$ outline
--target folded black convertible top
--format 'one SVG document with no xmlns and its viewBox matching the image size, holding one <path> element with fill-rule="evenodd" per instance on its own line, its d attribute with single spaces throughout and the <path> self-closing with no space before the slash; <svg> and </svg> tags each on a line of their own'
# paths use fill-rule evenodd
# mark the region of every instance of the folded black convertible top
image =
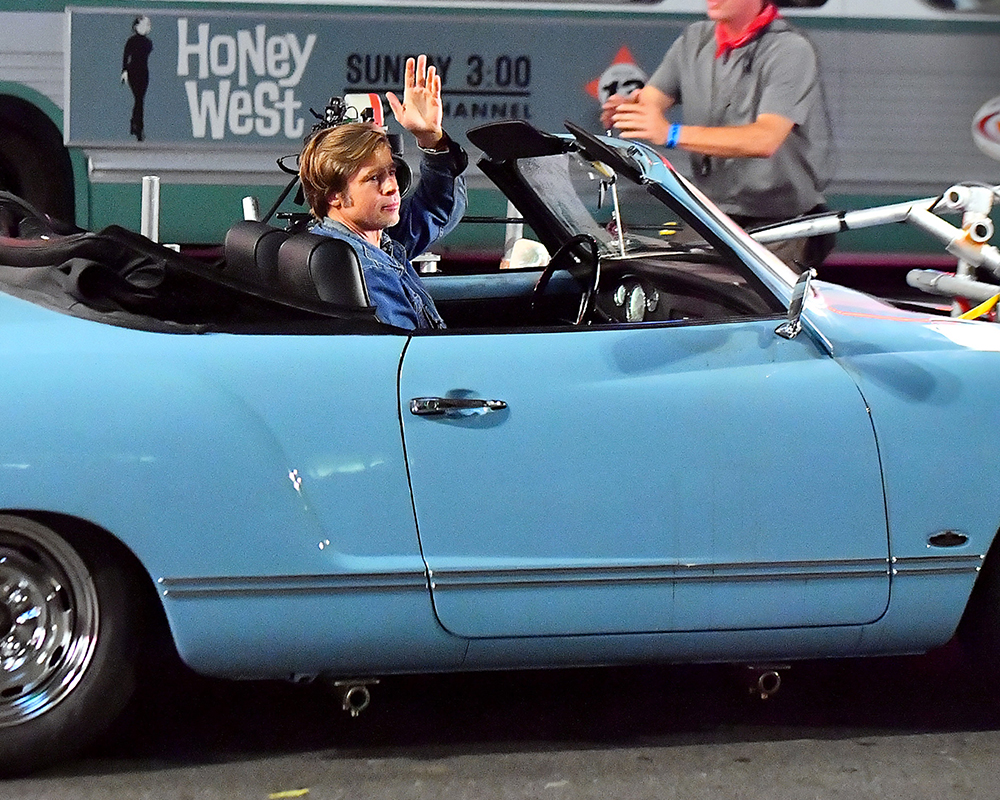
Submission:
<svg viewBox="0 0 1000 800">
<path fill-rule="evenodd" d="M 195 333 L 211 331 L 293 333 L 385 330 L 368 313 L 276 293 L 270 288 L 252 285 L 226 274 L 223 261 L 209 262 L 177 252 L 117 225 L 94 233 L 52 220 L 15 195 L 0 191 L 0 291 L 57 311 L 105 323 L 144 330 Z"/>
</svg>

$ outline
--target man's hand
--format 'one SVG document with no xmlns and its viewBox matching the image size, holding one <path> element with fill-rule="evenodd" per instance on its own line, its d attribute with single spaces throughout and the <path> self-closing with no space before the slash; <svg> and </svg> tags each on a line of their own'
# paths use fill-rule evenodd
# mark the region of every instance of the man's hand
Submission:
<svg viewBox="0 0 1000 800">
<path fill-rule="evenodd" d="M 622 138 L 629 139 L 642 139 L 662 147 L 666 142 L 671 123 L 664 115 L 660 106 L 643 100 L 642 96 L 638 95 L 617 104 L 611 116 L 612 125 L 619 130 Z"/>
<path fill-rule="evenodd" d="M 434 149 L 441 143 L 444 134 L 442 129 L 443 109 L 441 98 L 441 80 L 434 65 L 428 68 L 426 55 L 419 55 L 416 60 L 410 58 L 406 61 L 404 90 L 402 102 L 392 91 L 386 94 L 393 114 L 401 126 L 415 135 L 418 146 L 428 149 Z"/>
<path fill-rule="evenodd" d="M 617 94 L 612 95 L 602 104 L 601 117 L 600 116 L 601 124 L 605 130 L 610 130 L 613 126 L 613 116 L 618 107 L 623 103 L 636 100 L 639 90 L 635 90 L 627 97 Z"/>
</svg>

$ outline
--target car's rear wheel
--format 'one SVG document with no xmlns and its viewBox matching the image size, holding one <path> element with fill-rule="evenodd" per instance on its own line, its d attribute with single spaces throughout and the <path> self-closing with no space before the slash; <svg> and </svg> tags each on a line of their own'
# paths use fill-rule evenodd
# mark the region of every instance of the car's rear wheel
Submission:
<svg viewBox="0 0 1000 800">
<path fill-rule="evenodd" d="M 0 771 L 8 774 L 27 771 L 77 751 L 103 732 L 123 707 L 132 692 L 140 620 L 132 573 L 113 547 L 81 532 L 58 529 L 24 517 L 0 514 Z"/>
</svg>

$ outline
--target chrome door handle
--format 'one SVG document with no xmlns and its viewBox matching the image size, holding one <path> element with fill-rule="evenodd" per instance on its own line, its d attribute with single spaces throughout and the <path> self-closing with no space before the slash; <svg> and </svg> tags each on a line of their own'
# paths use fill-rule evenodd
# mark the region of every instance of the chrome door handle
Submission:
<svg viewBox="0 0 1000 800">
<path fill-rule="evenodd" d="M 507 402 L 500 400 L 490 400 L 474 398 L 427 397 L 411 398 L 409 406 L 411 414 L 421 416 L 446 415 L 464 412 L 483 413 L 500 410 L 507 408 Z"/>
</svg>

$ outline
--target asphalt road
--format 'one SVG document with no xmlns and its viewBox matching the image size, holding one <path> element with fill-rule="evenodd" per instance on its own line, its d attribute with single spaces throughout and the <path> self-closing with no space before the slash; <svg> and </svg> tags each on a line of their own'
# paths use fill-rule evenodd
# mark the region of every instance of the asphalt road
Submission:
<svg viewBox="0 0 1000 800">
<path fill-rule="evenodd" d="M 442 798 L 468 800 L 511 798 L 579 799 L 802 798 L 1000 798 L 1000 703 L 969 678 L 955 650 L 949 648 L 932 656 L 794 665 L 784 676 L 780 692 L 764 701 L 750 695 L 742 669 L 714 666 L 559 671 L 386 679 L 373 690 L 371 707 L 354 721 L 339 709 L 338 699 L 321 687 L 211 681 L 180 673 L 158 685 L 146 687 L 124 720 L 101 746 L 78 759 L 31 777 L 0 784 L 4 800 L 143 798 L 190 800 L 303 797 L 307 800 Z"/>
</svg>

